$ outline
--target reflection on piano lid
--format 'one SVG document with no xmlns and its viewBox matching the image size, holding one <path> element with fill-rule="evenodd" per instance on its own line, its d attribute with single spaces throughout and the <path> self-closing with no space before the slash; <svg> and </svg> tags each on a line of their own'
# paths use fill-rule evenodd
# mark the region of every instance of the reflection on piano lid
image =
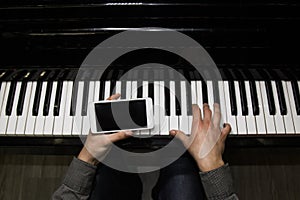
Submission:
<svg viewBox="0 0 300 200">
<path fill-rule="evenodd" d="M 1 145 L 36 145 L 26 141 L 25 136 L 41 145 L 77 144 L 75 137 L 79 135 L 87 135 L 89 128 L 87 113 L 87 102 L 104 99 L 116 91 L 121 91 L 123 98 L 150 97 L 154 99 L 154 103 L 165 110 L 155 110 L 157 129 L 137 133 L 141 135 L 155 135 L 161 139 L 131 139 L 139 142 L 124 141 L 123 146 L 155 148 L 160 146 L 169 139 L 167 135 L 170 128 L 179 128 L 189 134 L 191 126 L 191 103 L 200 104 L 207 103 L 212 106 L 214 102 L 220 103 L 224 122 L 229 122 L 232 126 L 231 138 L 228 142 L 234 145 L 258 146 L 265 145 L 295 145 L 300 132 L 300 73 L 298 57 L 295 49 L 300 43 L 298 26 L 299 22 L 298 4 L 287 1 L 241 1 L 231 0 L 225 4 L 219 0 L 201 2 L 177 0 L 139 1 L 125 2 L 105 1 L 101 2 L 90 0 L 84 3 L 80 1 L 34 0 L 32 1 L 5 1 L 0 3 L 1 50 L 0 87 L 0 125 Z M 148 49 L 132 52 L 115 60 L 101 78 L 96 78 L 98 72 L 87 74 L 77 74 L 77 70 L 88 53 L 98 44 L 107 38 L 124 30 L 130 30 L 139 27 L 158 27 L 169 28 L 180 31 L 196 40 L 208 51 L 220 70 L 223 80 L 204 80 L 191 65 L 177 56 L 153 49 Z M 185 77 L 186 81 L 160 68 L 152 69 L 145 69 L 123 79 L 123 75 L 131 68 L 145 63 L 161 63 L 174 68 Z M 74 121 L 75 117 L 80 122 L 75 130 Z"/>
</svg>

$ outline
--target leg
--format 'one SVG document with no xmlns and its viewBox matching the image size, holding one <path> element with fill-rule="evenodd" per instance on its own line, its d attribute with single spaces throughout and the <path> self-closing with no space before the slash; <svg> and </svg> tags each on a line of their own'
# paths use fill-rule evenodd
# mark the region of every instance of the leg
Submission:
<svg viewBox="0 0 300 200">
<path fill-rule="evenodd" d="M 94 186 L 90 198 L 92 200 L 117 200 L 124 199 L 137 200 L 141 200 L 142 190 L 142 184 L 140 179 L 137 174 L 129 173 L 122 172 L 111 168 L 103 164 L 100 164 L 97 170 L 97 174 L 94 181 Z"/>
<path fill-rule="evenodd" d="M 168 166 L 162 169 L 161 168 L 159 180 L 156 185 L 152 191 L 152 196 L 154 200 L 201 200 L 205 198 L 205 195 L 199 174 L 199 170 L 193 158 L 186 152 L 184 155 Z"/>
</svg>

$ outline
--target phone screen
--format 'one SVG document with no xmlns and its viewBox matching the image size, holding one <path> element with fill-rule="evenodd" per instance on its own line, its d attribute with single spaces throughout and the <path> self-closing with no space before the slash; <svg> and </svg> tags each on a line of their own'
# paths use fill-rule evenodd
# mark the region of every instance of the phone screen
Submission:
<svg viewBox="0 0 300 200">
<path fill-rule="evenodd" d="M 102 131 L 121 130 L 135 129 L 142 128 L 146 128 L 147 126 L 146 100 L 132 100 L 130 101 L 119 101 L 113 102 L 115 101 L 104 103 L 95 103 L 96 124 L 98 132 Z"/>
</svg>

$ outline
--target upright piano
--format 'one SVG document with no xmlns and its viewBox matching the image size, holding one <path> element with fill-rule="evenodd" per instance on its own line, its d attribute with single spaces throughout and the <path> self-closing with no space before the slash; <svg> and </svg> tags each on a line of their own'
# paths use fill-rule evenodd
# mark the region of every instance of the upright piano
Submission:
<svg viewBox="0 0 300 200">
<path fill-rule="evenodd" d="M 87 134 L 89 130 L 87 107 L 88 102 L 102 100 L 116 92 L 121 92 L 121 98 L 129 98 L 152 97 L 155 106 L 164 107 L 164 113 L 155 113 L 158 127 L 162 118 L 167 121 L 168 127 L 138 133 L 142 136 L 121 141 L 119 145 L 131 149 L 158 149 L 169 142 L 168 130 L 171 126 L 189 132 L 191 117 L 191 105 L 207 103 L 211 106 L 216 100 L 220 103 L 224 121 L 231 123 L 232 131 L 227 142 L 229 146 L 240 147 L 300 147 L 300 75 L 299 60 L 300 32 L 298 27 L 300 18 L 299 3 L 291 0 L 229 0 L 225 2 L 218 0 L 143 0 L 139 1 L 93 0 L 5 0 L 0 3 L 0 56 L 0 147 L 20 147 L 79 148 L 82 144 L 78 136 Z M 210 55 L 215 62 L 223 80 L 203 80 L 195 68 L 180 57 L 158 49 L 146 48 L 129 53 L 113 62 L 100 78 L 96 78 L 98 72 L 80 73 L 80 65 L 91 50 L 104 40 L 120 32 L 145 27 L 158 27 L 170 29 L 183 33 L 197 41 Z M 158 67 L 135 70 L 134 67 L 149 63 L 160 63 L 176 69 L 186 80 L 177 77 L 167 70 Z M 129 71 L 133 71 L 125 78 L 121 77 Z M 75 117 L 80 118 L 80 122 L 75 124 Z M 74 130 L 74 126 L 81 127 Z"/>
</svg>

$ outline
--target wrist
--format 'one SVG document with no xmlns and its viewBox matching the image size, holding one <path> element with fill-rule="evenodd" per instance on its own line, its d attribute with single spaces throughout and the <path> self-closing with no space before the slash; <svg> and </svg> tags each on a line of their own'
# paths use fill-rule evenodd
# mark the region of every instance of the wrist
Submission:
<svg viewBox="0 0 300 200">
<path fill-rule="evenodd" d="M 199 168 L 202 172 L 206 172 L 211 171 L 213 170 L 221 167 L 225 164 L 223 160 L 221 158 L 220 160 L 210 161 L 206 161 L 202 160 L 197 162 L 197 164 Z"/>
<path fill-rule="evenodd" d="M 92 165 L 96 166 L 99 162 L 98 160 L 91 155 L 85 147 L 83 147 L 77 158 L 80 160 L 81 160 Z"/>
</svg>

